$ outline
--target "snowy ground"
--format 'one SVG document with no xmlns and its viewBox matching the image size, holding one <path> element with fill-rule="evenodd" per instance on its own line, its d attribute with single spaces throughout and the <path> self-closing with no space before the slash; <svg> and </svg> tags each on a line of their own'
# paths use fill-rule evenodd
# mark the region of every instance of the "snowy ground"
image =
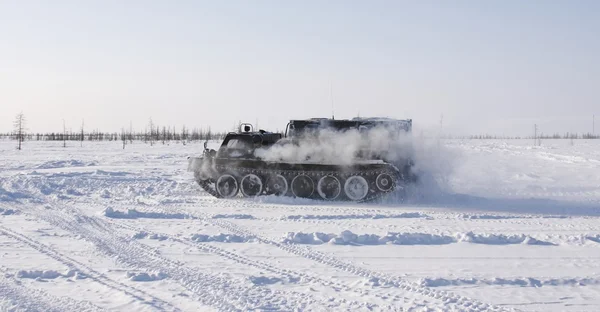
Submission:
<svg viewBox="0 0 600 312">
<path fill-rule="evenodd" d="M 201 153 L 201 144 L 162 146 L 137 143 L 122 149 L 119 143 L 84 143 L 83 148 L 73 142 L 66 148 L 55 142 L 27 142 L 21 152 L 14 149 L 14 142 L 0 142 L 0 311 L 173 310 L 337 310 L 449 310 L 600 311 L 600 141 L 545 141 L 541 147 L 532 147 L 530 141 L 472 141 L 446 141 L 441 148 L 428 148 L 420 154 L 426 165 L 442 178 L 440 189 L 406 203 L 341 204 L 277 198 L 217 200 L 202 192 L 186 170 L 186 156 Z"/>
</svg>

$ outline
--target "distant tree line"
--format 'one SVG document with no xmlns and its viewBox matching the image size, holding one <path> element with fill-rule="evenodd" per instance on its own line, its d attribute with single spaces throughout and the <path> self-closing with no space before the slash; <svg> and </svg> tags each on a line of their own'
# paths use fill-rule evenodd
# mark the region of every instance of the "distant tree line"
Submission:
<svg viewBox="0 0 600 312">
<path fill-rule="evenodd" d="M 16 131 L 11 133 L 0 133 L 0 138 L 5 139 L 28 141 L 121 141 L 125 140 L 131 143 L 138 141 L 151 144 L 159 143 L 164 144 L 172 142 L 186 142 L 212 140 L 222 140 L 225 136 L 227 132 L 214 132 L 209 128 L 194 128 L 190 130 L 185 127 L 178 131 L 173 127 L 156 127 L 151 130 L 137 131 L 123 130 L 119 132 L 103 132 L 99 130 L 94 130 L 87 132 L 80 131 L 74 132 L 26 133 Z M 460 136 L 446 135 L 441 136 L 442 139 L 483 139 L 487 140 L 498 139 L 506 140 L 533 139 L 533 136 L 513 136 L 482 134 L 478 135 Z M 551 135 L 541 134 L 536 137 L 542 139 L 600 139 L 600 134 L 584 133 L 585 134 L 571 133 L 560 134 L 556 133 Z"/>
<path fill-rule="evenodd" d="M 23 131 L 14 131 L 11 133 L 0 133 L 0 138 L 7 139 L 25 141 L 122 141 L 133 143 L 134 140 L 152 144 L 158 143 L 165 144 L 173 142 L 183 143 L 195 141 L 216 140 L 223 139 L 226 134 L 225 132 L 215 132 L 208 128 L 196 128 L 190 129 L 183 127 L 178 131 L 173 127 L 159 127 L 157 126 L 140 132 L 129 129 L 118 132 L 105 132 L 98 130 L 74 132 L 70 131 L 43 133 L 23 133 Z"/>
<path fill-rule="evenodd" d="M 68 131 L 63 121 L 63 132 L 37 133 L 27 133 L 26 120 L 22 112 L 15 116 L 13 133 L 0 133 L 0 139 L 9 139 L 18 141 L 17 149 L 21 149 L 22 142 L 27 141 L 62 141 L 64 147 L 68 141 L 78 141 L 82 146 L 84 141 L 121 141 L 124 149 L 127 144 L 131 144 L 135 141 L 140 141 L 152 145 L 160 143 L 167 144 L 174 142 L 185 144 L 193 141 L 222 140 L 227 133 L 225 132 L 213 132 L 210 127 L 206 128 L 194 128 L 190 129 L 184 126 L 177 131 L 176 127 L 168 126 L 157 126 L 151 118 L 148 124 L 142 132 L 138 130 L 134 131 L 131 123 L 128 129 L 122 128 L 120 132 L 104 132 L 99 130 L 85 131 L 83 120 L 80 130 L 76 132 Z M 437 139 L 484 139 L 488 140 L 493 139 L 535 139 L 538 143 L 542 140 L 553 139 L 570 139 L 572 144 L 574 139 L 600 139 L 600 134 L 588 133 L 581 134 L 568 132 L 564 134 L 555 133 L 551 135 L 542 134 L 544 133 L 524 137 L 518 136 L 503 136 L 485 134 L 481 135 L 461 136 L 455 136 L 440 134 Z M 419 137 L 425 137 L 422 131 Z M 240 128 L 234 125 L 234 129 Z"/>
</svg>

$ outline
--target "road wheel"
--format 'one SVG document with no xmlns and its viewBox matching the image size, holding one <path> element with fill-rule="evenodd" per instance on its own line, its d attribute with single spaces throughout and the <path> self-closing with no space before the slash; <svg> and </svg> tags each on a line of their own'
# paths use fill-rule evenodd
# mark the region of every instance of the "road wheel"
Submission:
<svg viewBox="0 0 600 312">
<path fill-rule="evenodd" d="M 260 195 L 263 189 L 263 185 L 262 181 L 260 177 L 254 174 L 247 174 L 241 179 L 240 183 L 240 187 L 242 194 L 246 197 L 254 197 Z"/>
<path fill-rule="evenodd" d="M 267 194 L 273 194 L 279 196 L 284 196 L 288 191 L 288 183 L 286 179 L 286 178 L 281 175 L 277 174 L 270 177 L 267 181 L 266 186 L 266 190 Z"/>
<path fill-rule="evenodd" d="M 351 176 L 346 179 L 344 186 L 344 191 L 346 196 L 351 200 L 355 201 L 359 201 L 363 199 L 367 196 L 369 189 L 369 185 L 366 179 L 361 176 Z"/>
<path fill-rule="evenodd" d="M 216 190 L 219 195 L 224 198 L 230 198 L 235 197 L 238 193 L 239 189 L 237 180 L 233 175 L 229 174 L 223 174 L 217 179 L 216 186 Z"/>
<path fill-rule="evenodd" d="M 314 190 L 314 181 L 308 176 L 303 174 L 297 176 L 292 180 L 291 187 L 292 192 L 294 196 L 299 197 L 308 198 L 313 194 Z"/>
<path fill-rule="evenodd" d="M 319 194 L 323 199 L 330 200 L 334 200 L 340 195 L 342 187 L 339 179 L 332 175 L 322 176 L 317 185 L 317 190 Z"/>
</svg>

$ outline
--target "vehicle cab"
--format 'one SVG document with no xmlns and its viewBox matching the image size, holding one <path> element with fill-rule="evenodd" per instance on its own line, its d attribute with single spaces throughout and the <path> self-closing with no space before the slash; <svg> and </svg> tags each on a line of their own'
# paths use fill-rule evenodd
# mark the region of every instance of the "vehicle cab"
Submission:
<svg viewBox="0 0 600 312">
<path fill-rule="evenodd" d="M 282 138 L 281 133 L 273 133 L 261 130 L 255 132 L 251 124 L 241 124 L 239 132 L 228 133 L 221 145 L 217 153 L 217 157 L 222 158 L 256 158 L 254 155 L 255 150 L 268 147 L 272 145 Z"/>
</svg>

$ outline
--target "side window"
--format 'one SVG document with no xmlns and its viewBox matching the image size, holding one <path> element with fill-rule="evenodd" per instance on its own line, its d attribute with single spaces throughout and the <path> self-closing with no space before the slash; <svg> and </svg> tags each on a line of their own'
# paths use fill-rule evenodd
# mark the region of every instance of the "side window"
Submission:
<svg viewBox="0 0 600 312">
<path fill-rule="evenodd" d="M 227 144 L 227 148 L 234 149 L 245 149 L 249 148 L 248 143 L 238 139 L 231 139 Z"/>
<path fill-rule="evenodd" d="M 238 140 L 234 139 L 230 139 L 232 140 L 229 140 L 227 144 L 227 148 L 233 148 L 237 143 L 238 145 Z"/>
</svg>

